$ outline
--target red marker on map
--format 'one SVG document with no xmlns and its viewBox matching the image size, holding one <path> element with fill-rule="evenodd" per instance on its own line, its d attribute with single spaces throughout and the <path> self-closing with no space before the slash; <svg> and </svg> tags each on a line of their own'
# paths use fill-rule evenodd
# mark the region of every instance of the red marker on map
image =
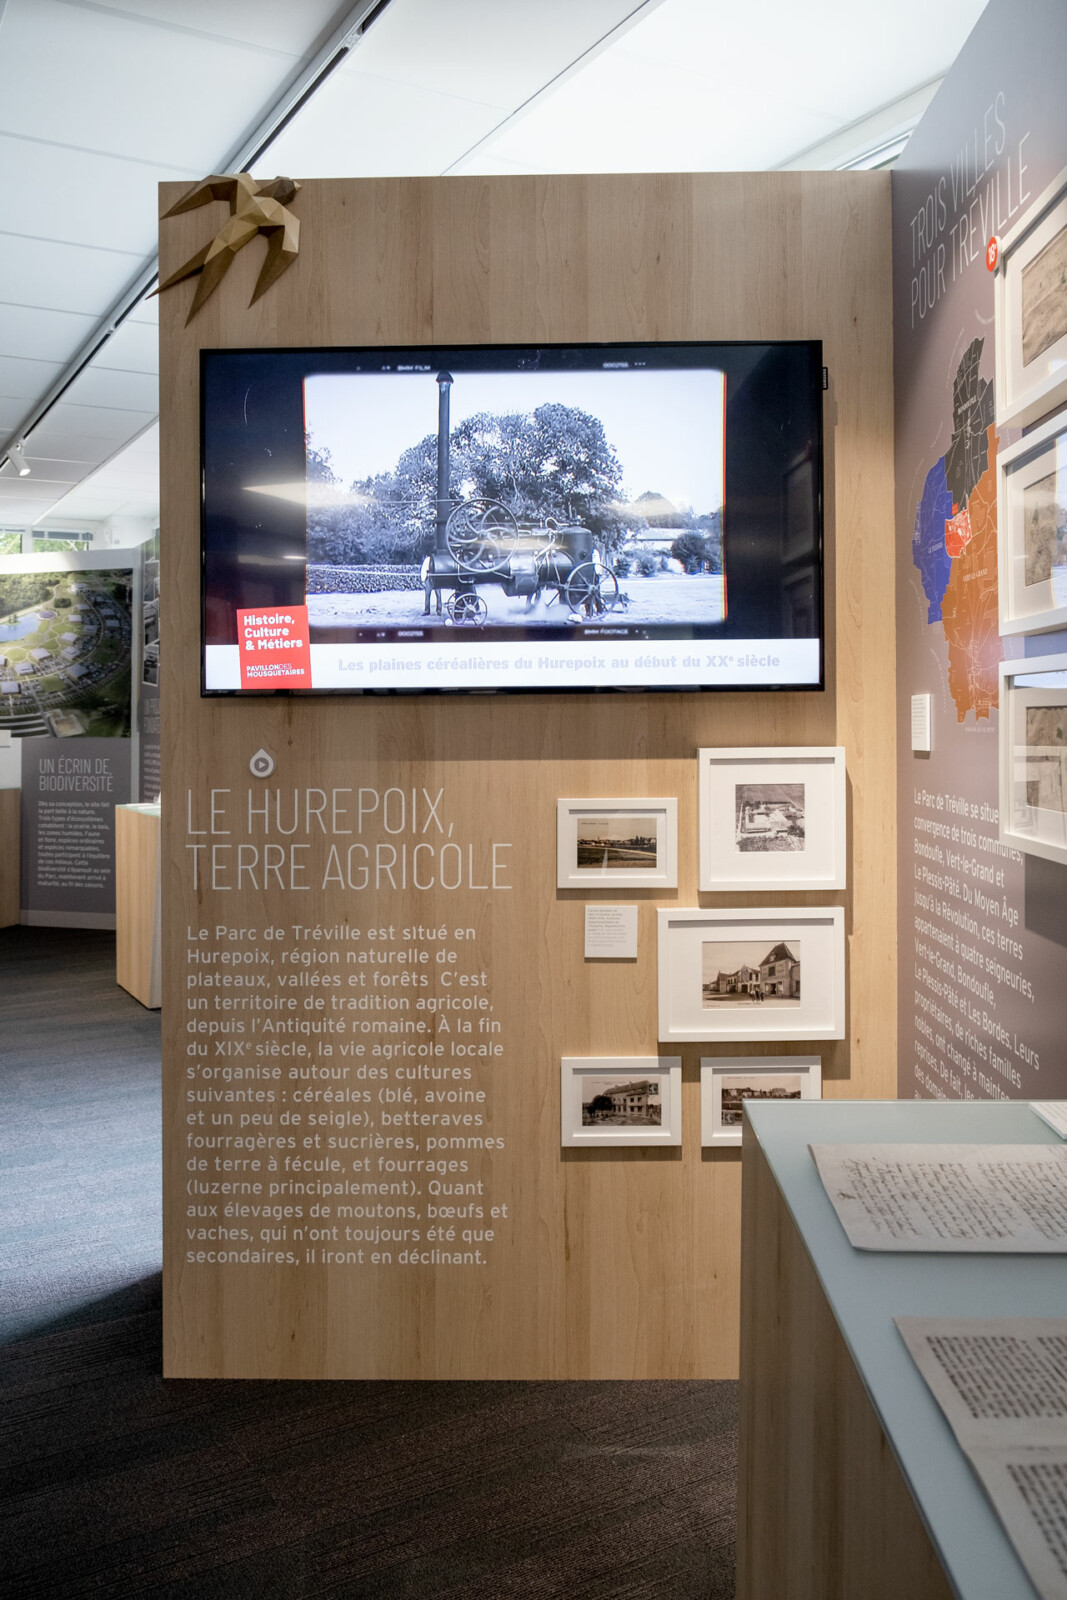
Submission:
<svg viewBox="0 0 1067 1600">
<path fill-rule="evenodd" d="M 989 240 L 986 249 L 986 261 L 987 269 L 991 272 L 995 271 L 999 258 L 999 238 L 994 234 Z"/>
</svg>

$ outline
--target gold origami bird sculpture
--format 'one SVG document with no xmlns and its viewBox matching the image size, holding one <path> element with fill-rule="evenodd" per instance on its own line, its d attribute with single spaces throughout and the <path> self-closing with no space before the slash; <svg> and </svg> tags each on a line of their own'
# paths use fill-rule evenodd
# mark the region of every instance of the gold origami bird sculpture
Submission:
<svg viewBox="0 0 1067 1600">
<path fill-rule="evenodd" d="M 216 201 L 228 200 L 231 216 L 212 240 L 156 288 L 155 295 L 190 277 L 201 275 L 187 319 L 187 325 L 220 283 L 240 250 L 261 232 L 267 239 L 267 255 L 249 304 L 253 304 L 296 259 L 299 247 L 299 221 L 287 207 L 302 185 L 291 178 L 281 177 L 259 184 L 249 173 L 208 176 L 164 213 L 162 220 Z"/>
</svg>

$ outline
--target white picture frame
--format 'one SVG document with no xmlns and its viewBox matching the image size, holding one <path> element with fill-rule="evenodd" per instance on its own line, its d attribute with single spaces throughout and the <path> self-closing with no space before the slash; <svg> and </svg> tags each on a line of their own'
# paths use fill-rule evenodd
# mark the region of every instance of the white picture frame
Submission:
<svg viewBox="0 0 1067 1600">
<path fill-rule="evenodd" d="M 681 1145 L 681 1056 L 565 1057 L 561 1059 L 561 1145 L 566 1148 L 618 1148 L 673 1147 Z M 613 1100 L 614 1110 L 604 1107 L 591 1114 L 588 1108 L 598 1099 Z M 651 1110 L 658 1111 L 658 1121 L 651 1120 Z M 654 1083 L 658 1092 L 649 1094 L 648 1087 Z"/>
<path fill-rule="evenodd" d="M 701 1057 L 701 1144 L 703 1148 L 742 1145 L 741 1100 L 756 1095 L 761 1098 L 821 1099 L 821 1056 Z M 748 1085 L 754 1086 L 749 1094 L 744 1092 Z"/>
<path fill-rule="evenodd" d="M 668 908 L 658 910 L 658 986 L 659 1040 L 669 1043 L 699 1041 L 786 1041 L 845 1037 L 844 910 L 838 906 L 746 907 Z"/>
<path fill-rule="evenodd" d="M 1002 842 L 1022 852 L 1067 864 L 1067 654 L 1062 653 L 1000 662 L 999 773 L 999 835 Z"/>
<path fill-rule="evenodd" d="M 647 888 L 657 890 L 678 886 L 677 797 L 634 797 L 557 799 L 557 887 L 571 889 Z M 595 852 L 601 856 L 599 862 L 589 859 Z M 655 840 L 650 850 L 647 840 Z"/>
<path fill-rule="evenodd" d="M 1032 634 L 1067 627 L 1067 536 L 1059 534 L 1055 512 L 1060 505 L 1067 509 L 1067 407 L 997 455 L 999 632 L 1003 635 Z"/>
<path fill-rule="evenodd" d="M 843 747 L 752 747 L 699 749 L 699 890 L 716 892 L 832 891 L 845 888 L 847 879 L 846 800 L 845 752 Z"/>
<path fill-rule="evenodd" d="M 994 285 L 995 325 L 995 401 L 997 426 L 1024 426 L 1067 402 L 1067 302 L 1052 290 L 1042 295 L 1043 276 L 1055 277 L 1067 257 L 1067 171 L 1066 167 L 1030 206 L 1028 210 L 999 243 Z"/>
</svg>

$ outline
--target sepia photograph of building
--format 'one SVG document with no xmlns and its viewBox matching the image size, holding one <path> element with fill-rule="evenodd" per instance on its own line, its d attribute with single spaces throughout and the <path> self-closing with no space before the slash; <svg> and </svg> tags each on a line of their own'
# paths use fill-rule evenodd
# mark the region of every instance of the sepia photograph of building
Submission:
<svg viewBox="0 0 1067 1600">
<path fill-rule="evenodd" d="M 1064 227 L 1023 269 L 1021 275 L 1022 352 L 1024 366 L 1029 364 L 1058 341 L 1067 331 L 1067 227 Z"/>
<path fill-rule="evenodd" d="M 1026 805 L 1061 814 L 1067 812 L 1067 705 L 1027 706 L 1026 719 L 1025 784 Z"/>
<path fill-rule="evenodd" d="M 800 941 L 777 942 L 769 950 L 765 944 L 749 941 L 705 940 L 702 947 L 702 1002 L 706 1010 L 724 1003 L 733 1004 L 745 1003 L 799 1006 L 801 993 L 800 960 Z"/>
<path fill-rule="evenodd" d="M 587 1127 L 601 1126 L 660 1127 L 662 1120 L 662 1095 L 660 1078 L 652 1077 L 623 1081 L 599 1077 L 589 1077 L 582 1080 L 582 1126 Z"/>
<path fill-rule="evenodd" d="M 724 1128 L 741 1127 L 743 1100 L 799 1100 L 802 1096 L 802 1077 L 798 1074 L 764 1074 L 723 1075 L 721 1082 L 721 1121 Z"/>
<path fill-rule="evenodd" d="M 1049 581 L 1053 567 L 1067 564 L 1067 485 L 1060 483 L 1060 472 L 1054 471 L 1029 485 L 1023 491 L 1024 577 L 1026 587 Z"/>
<path fill-rule="evenodd" d="M 577 820 L 576 865 L 581 869 L 619 867 L 655 870 L 658 865 L 658 820 L 655 816 L 631 817 L 579 816 Z"/>
<path fill-rule="evenodd" d="M 738 783 L 735 787 L 735 841 L 739 850 L 746 853 L 765 852 L 802 851 L 805 846 L 805 785 L 801 783 L 771 784 Z"/>
</svg>

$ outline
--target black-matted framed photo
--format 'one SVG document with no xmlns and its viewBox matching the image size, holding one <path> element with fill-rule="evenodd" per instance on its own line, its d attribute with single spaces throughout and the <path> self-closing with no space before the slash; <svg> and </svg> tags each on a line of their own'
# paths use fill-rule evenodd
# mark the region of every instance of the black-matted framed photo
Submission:
<svg viewBox="0 0 1067 1600">
<path fill-rule="evenodd" d="M 999 243 L 994 291 L 995 309 L 996 426 L 1025 426 L 1067 401 L 1067 167 L 1034 202 L 1020 220 Z"/>
<path fill-rule="evenodd" d="M 842 747 L 745 748 L 703 748 L 699 750 L 699 888 L 703 891 L 750 891 L 837 890 L 846 886 L 846 784 L 845 753 Z"/>
<path fill-rule="evenodd" d="M 743 1107 L 746 1100 L 778 1102 L 821 1098 L 821 1056 L 706 1057 L 701 1059 L 701 1147 L 740 1146 L 742 1139 Z"/>
<path fill-rule="evenodd" d="M 677 798 L 611 798 L 561 799 L 557 801 L 557 888 L 664 888 L 677 886 Z"/>
<path fill-rule="evenodd" d="M 773 1041 L 844 1038 L 845 1032 L 844 910 L 840 907 L 745 907 L 659 909 L 658 913 L 658 967 L 659 1039 L 664 1042 L 707 1041 Z"/>
<path fill-rule="evenodd" d="M 565 1147 L 593 1148 L 600 1147 L 677 1146 L 681 1144 L 681 1057 L 646 1056 L 642 1057 L 564 1057 L 561 1061 L 561 1144 Z"/>
</svg>

